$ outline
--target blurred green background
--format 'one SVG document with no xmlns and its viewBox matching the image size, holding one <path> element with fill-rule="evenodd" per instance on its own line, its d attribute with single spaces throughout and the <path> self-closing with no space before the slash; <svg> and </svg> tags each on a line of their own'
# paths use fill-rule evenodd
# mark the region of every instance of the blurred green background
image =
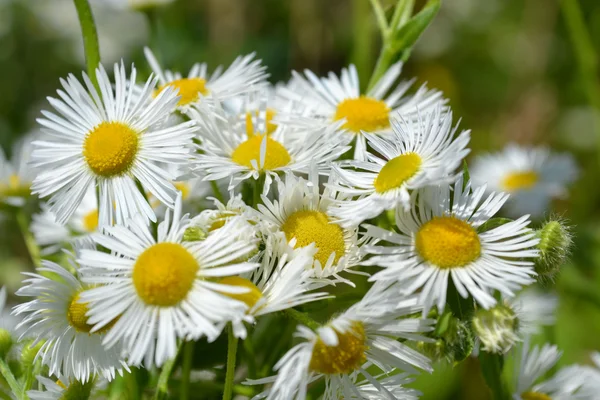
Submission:
<svg viewBox="0 0 600 400">
<path fill-rule="evenodd" d="M 546 331 L 545 339 L 556 342 L 565 352 L 560 363 L 587 362 L 590 349 L 600 349 L 600 176 L 600 110 L 592 105 L 600 96 L 598 63 L 595 54 L 600 53 L 600 2 L 596 0 L 579 0 L 584 21 L 594 52 L 584 49 L 583 60 L 589 68 L 581 70 L 571 36 L 580 34 L 565 23 L 564 4 L 557 0 L 445 0 L 439 14 L 415 47 L 403 73 L 404 78 L 413 77 L 443 91 L 463 127 L 472 129 L 472 155 L 500 149 L 507 142 L 548 145 L 557 150 L 570 152 L 575 156 L 581 171 L 580 179 L 573 185 L 570 198 L 554 204 L 554 212 L 568 219 L 574 225 L 575 245 L 570 265 L 565 266 L 554 287 L 546 288 L 560 293 L 557 327 Z M 99 0 L 94 5 L 104 66 L 124 58 L 126 63 L 134 62 L 145 75 L 149 70 L 142 54 L 143 45 L 150 45 L 164 65 L 185 72 L 196 61 L 206 61 L 212 67 L 231 62 L 237 54 L 255 51 L 269 68 L 273 82 L 289 79 L 291 69 L 310 69 L 319 74 L 335 71 L 352 62 L 356 64 L 365 85 L 379 50 L 379 36 L 368 0 L 179 0 L 169 5 L 146 12 L 113 9 Z M 6 153 L 20 136 L 36 129 L 35 119 L 46 105 L 45 97 L 56 93 L 59 78 L 84 69 L 82 45 L 77 17 L 71 0 L 0 0 L 0 142 Z M 474 360 L 456 368 L 441 366 L 434 376 L 419 378 L 418 386 L 426 389 L 426 399 L 485 399 L 487 395 Z M 26 249 L 11 215 L 6 215 L 0 229 L 0 280 L 13 291 L 20 285 L 19 271 L 30 268 Z"/>
</svg>

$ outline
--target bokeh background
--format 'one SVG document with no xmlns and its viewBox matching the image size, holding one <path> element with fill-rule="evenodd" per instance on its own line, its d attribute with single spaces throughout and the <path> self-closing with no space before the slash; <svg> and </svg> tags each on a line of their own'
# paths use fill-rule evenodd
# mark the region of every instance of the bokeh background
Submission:
<svg viewBox="0 0 600 400">
<path fill-rule="evenodd" d="M 560 277 L 546 288 L 561 295 L 556 328 L 547 329 L 541 339 L 555 342 L 565 351 L 561 363 L 585 362 L 590 349 L 600 349 L 600 121 L 600 92 L 597 56 L 600 52 L 600 1 L 579 0 L 586 29 L 592 44 L 577 54 L 571 37 L 581 33 L 565 24 L 565 3 L 573 0 L 445 0 L 437 17 L 416 45 L 402 75 L 406 78 L 415 78 L 443 91 L 463 127 L 472 129 L 472 155 L 499 150 L 508 142 L 545 146 L 574 154 L 582 174 L 572 187 L 569 198 L 553 203 L 553 212 L 571 221 L 576 242 L 570 263 L 564 266 Z M 150 45 L 165 66 L 185 71 L 196 61 L 206 61 L 212 66 L 230 62 L 240 53 L 256 52 L 270 70 L 272 82 L 290 79 L 290 70 L 307 68 L 319 74 L 337 71 L 349 63 L 355 63 L 366 85 L 379 50 L 379 36 L 368 0 L 178 0 L 169 5 L 146 12 L 110 7 L 107 0 L 97 0 L 93 7 L 99 31 L 102 60 L 105 66 L 122 59 L 148 75 L 149 69 L 142 55 L 143 45 Z M 55 93 L 59 78 L 85 69 L 77 16 L 71 0 L 0 0 L 0 145 L 10 155 L 12 144 L 26 133 L 36 130 L 35 119 L 46 105 L 45 97 Z M 416 385 L 426 390 L 425 399 L 485 399 L 487 394 L 474 359 L 456 367 L 440 365 L 435 375 L 420 377 Z M 25 246 L 11 215 L 5 215 L 0 223 L 0 281 L 13 292 L 21 283 L 20 271 L 31 269 Z"/>
</svg>

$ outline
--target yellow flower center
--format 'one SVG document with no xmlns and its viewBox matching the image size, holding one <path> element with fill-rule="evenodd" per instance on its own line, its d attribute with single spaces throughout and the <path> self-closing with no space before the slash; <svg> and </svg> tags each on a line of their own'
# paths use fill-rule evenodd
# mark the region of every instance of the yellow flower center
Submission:
<svg viewBox="0 0 600 400">
<path fill-rule="evenodd" d="M 303 247 L 314 243 L 318 250 L 314 257 L 324 266 L 332 253 L 335 252 L 334 263 L 337 263 L 340 258 L 345 254 L 345 244 L 343 230 L 338 224 L 331 223 L 327 215 L 323 212 L 311 210 L 295 212 L 288 217 L 281 228 L 285 234 L 288 241 L 296 237 L 296 248 Z"/>
<path fill-rule="evenodd" d="M 254 136 L 256 134 L 264 134 L 265 132 L 258 132 L 255 123 L 257 121 L 259 114 L 259 109 L 254 111 L 250 111 L 246 113 L 246 132 L 248 137 Z M 269 134 L 273 133 L 277 128 L 277 124 L 272 122 L 276 112 L 272 109 L 268 108 L 266 110 L 265 122 L 266 122 L 266 133 Z"/>
<path fill-rule="evenodd" d="M 56 383 L 60 388 L 61 386 L 61 388 L 66 390 L 67 388 L 61 380 L 57 380 Z"/>
<path fill-rule="evenodd" d="M 189 104 L 198 100 L 200 94 L 206 96 L 209 92 L 206 86 L 206 81 L 204 78 L 184 78 L 175 80 L 166 84 L 158 89 L 158 93 L 168 86 L 170 86 L 179 89 L 178 95 L 181 96 L 177 105 L 181 106 Z"/>
<path fill-rule="evenodd" d="M 20 176 L 13 174 L 8 177 L 7 183 L 0 183 L 0 195 L 8 197 L 27 197 L 30 193 L 30 183 L 21 181 Z"/>
<path fill-rule="evenodd" d="M 84 229 L 88 232 L 95 232 L 98 226 L 98 210 L 96 209 L 86 214 L 83 218 L 83 223 Z"/>
<path fill-rule="evenodd" d="M 173 183 L 176 189 L 182 193 L 182 200 L 186 200 L 189 198 L 190 194 L 190 187 L 188 183 L 182 181 L 178 181 Z"/>
<path fill-rule="evenodd" d="M 390 109 L 385 102 L 364 96 L 356 98 L 347 99 L 338 104 L 334 119 L 335 120 L 347 119 L 344 128 L 354 132 L 358 133 L 362 131 L 372 132 L 390 127 L 389 117 Z"/>
<path fill-rule="evenodd" d="M 135 159 L 138 149 L 139 144 L 138 133 L 125 124 L 118 122 L 102 122 L 89 133 L 85 139 L 83 146 L 83 155 L 88 165 L 93 172 L 100 176 L 109 177 L 121 174 L 129 170 Z"/>
<path fill-rule="evenodd" d="M 533 171 L 522 171 L 520 172 L 514 172 L 507 175 L 502 181 L 502 185 L 504 189 L 509 192 L 512 192 L 524 189 L 528 189 L 534 186 L 538 182 L 539 178 L 538 174 Z"/>
<path fill-rule="evenodd" d="M 525 392 L 521 394 L 521 398 L 524 400 L 551 400 L 553 399 L 549 396 L 545 394 L 538 392 Z"/>
<path fill-rule="evenodd" d="M 185 298 L 193 286 L 199 266 L 192 254 L 180 244 L 163 242 L 153 245 L 145 250 L 138 258 L 133 269 L 133 282 L 138 295 L 146 304 L 164 307 L 176 305 Z"/>
<path fill-rule="evenodd" d="M 89 333 L 94 326 L 87 324 L 88 317 L 86 315 L 89 310 L 88 303 L 84 303 L 80 302 L 80 293 L 76 293 L 70 301 L 67 311 L 67 319 L 70 325 L 78 332 Z M 116 319 L 95 332 L 93 334 L 101 334 L 106 332 L 116 323 Z"/>
<path fill-rule="evenodd" d="M 247 279 L 241 277 L 235 276 L 231 276 L 229 277 L 225 277 L 218 282 L 226 285 L 242 287 L 249 289 L 249 291 L 245 293 L 235 293 L 221 292 L 231 298 L 235 299 L 244 303 L 251 309 L 263 296 L 262 292 L 258 288 L 254 283 Z"/>
<path fill-rule="evenodd" d="M 380 171 L 374 181 L 374 186 L 377 193 L 383 193 L 392 189 L 398 188 L 417 173 L 422 163 L 421 157 L 415 153 L 407 153 L 393 158 L 386 163 Z"/>
<path fill-rule="evenodd" d="M 231 156 L 232 160 L 238 164 L 249 168 L 253 168 L 251 161 L 255 160 L 258 167 L 260 170 L 260 149 L 264 136 L 265 135 L 255 135 L 240 144 L 234 151 Z M 266 150 L 263 170 L 271 170 L 285 166 L 291 161 L 291 157 L 285 147 L 280 143 L 266 136 Z"/>
<path fill-rule="evenodd" d="M 421 257 L 432 264 L 442 269 L 451 268 L 462 267 L 477 259 L 480 255 L 481 251 L 481 246 L 478 234 L 472 226 L 466 222 L 454 217 L 434 217 L 433 219 L 425 223 L 416 234 L 416 250 Z"/>
<path fill-rule="evenodd" d="M 366 338 L 363 323 L 354 321 L 347 331 L 343 333 L 336 331 L 338 342 L 337 346 L 327 346 L 319 336 L 314 346 L 309 367 L 314 372 L 331 375 L 332 374 L 350 374 L 366 362 L 366 351 L 368 347 L 366 343 Z"/>
</svg>

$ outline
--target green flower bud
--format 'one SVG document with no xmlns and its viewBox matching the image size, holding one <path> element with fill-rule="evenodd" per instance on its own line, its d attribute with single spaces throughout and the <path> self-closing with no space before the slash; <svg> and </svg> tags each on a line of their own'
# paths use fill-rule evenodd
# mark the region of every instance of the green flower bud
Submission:
<svg viewBox="0 0 600 400">
<path fill-rule="evenodd" d="M 201 241 L 206 239 L 207 235 L 203 230 L 198 227 L 189 227 L 184 231 L 183 240 L 184 241 Z"/>
<path fill-rule="evenodd" d="M 21 355 L 21 360 L 24 367 L 32 366 L 36 356 L 39 351 L 43 345 L 45 341 L 40 341 L 33 345 L 32 342 L 28 343 L 23 347 Z"/>
<path fill-rule="evenodd" d="M 439 339 L 434 342 L 427 342 L 421 341 L 417 342 L 417 349 L 422 353 L 429 357 L 433 362 L 438 361 L 446 357 L 447 348 L 446 343 L 441 339 Z"/>
<path fill-rule="evenodd" d="M 12 336 L 11 336 L 10 332 L 4 329 L 0 329 L 0 358 L 4 358 L 10 350 L 13 344 Z"/>
<path fill-rule="evenodd" d="M 474 345 L 473 335 L 470 330 L 467 324 L 453 316 L 449 311 L 439 317 L 434 331 L 432 334 L 434 342 L 417 342 L 418 348 L 435 361 L 444 358 L 450 362 L 460 362 L 467 358 L 472 352 Z"/>
<path fill-rule="evenodd" d="M 463 361 L 472 353 L 474 346 L 474 339 L 473 334 L 466 323 L 459 321 L 456 326 L 455 334 L 453 338 L 453 341 L 449 343 L 449 354 L 451 354 L 454 361 L 456 363 Z"/>
<path fill-rule="evenodd" d="M 499 304 L 489 310 L 479 309 L 475 312 L 472 322 L 473 329 L 476 335 L 480 340 L 483 350 L 490 353 L 499 354 L 503 354 L 510 350 L 515 343 L 519 339 L 517 334 L 518 328 L 518 320 L 516 315 L 510 307 L 502 304 Z"/>
<path fill-rule="evenodd" d="M 545 223 L 541 229 L 537 231 L 537 236 L 540 240 L 538 247 L 540 253 L 535 262 L 535 269 L 538 274 L 538 279 L 542 281 L 552 280 L 570 253 L 570 249 L 572 245 L 572 236 L 569 228 L 562 220 L 554 219 Z"/>
<path fill-rule="evenodd" d="M 60 399 L 63 400 L 89 400 L 91 392 L 94 386 L 94 380 L 92 379 L 85 383 L 82 383 L 78 381 L 71 381 L 63 394 Z"/>
</svg>

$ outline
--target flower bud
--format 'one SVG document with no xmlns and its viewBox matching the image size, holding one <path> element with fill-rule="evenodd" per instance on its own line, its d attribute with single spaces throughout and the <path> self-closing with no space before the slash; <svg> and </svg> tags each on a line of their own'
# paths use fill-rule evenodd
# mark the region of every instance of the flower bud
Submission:
<svg viewBox="0 0 600 400">
<path fill-rule="evenodd" d="M 207 235 L 206 234 L 201 228 L 192 226 L 193 227 L 189 227 L 184 231 L 183 240 L 184 241 L 201 241 L 205 239 L 206 239 Z"/>
<path fill-rule="evenodd" d="M 94 381 L 93 379 L 83 383 L 74 380 L 70 382 L 68 387 L 64 392 L 61 399 L 68 400 L 85 400 L 89 399 L 92 390 L 94 386 Z"/>
<path fill-rule="evenodd" d="M 472 321 L 473 330 L 480 341 L 484 351 L 497 354 L 505 354 L 519 339 L 517 332 L 518 330 L 518 320 L 514 311 L 509 307 L 503 304 L 499 304 L 489 310 L 483 309 L 478 309 L 475 314 Z"/>
<path fill-rule="evenodd" d="M 10 332 L 4 329 L 0 329 L 0 358 L 4 358 L 10 350 L 13 344 L 12 336 L 11 336 Z"/>
<path fill-rule="evenodd" d="M 21 360 L 24 367 L 32 366 L 37 354 L 43 345 L 45 341 L 40 341 L 34 344 L 32 342 L 28 343 L 22 347 Z"/>
<path fill-rule="evenodd" d="M 545 223 L 541 229 L 537 231 L 537 235 L 540 241 L 537 247 L 540 252 L 535 261 L 535 269 L 538 274 L 540 280 L 551 280 L 557 273 L 569 254 L 572 243 L 572 236 L 569 228 L 562 220 L 554 219 Z"/>
</svg>

